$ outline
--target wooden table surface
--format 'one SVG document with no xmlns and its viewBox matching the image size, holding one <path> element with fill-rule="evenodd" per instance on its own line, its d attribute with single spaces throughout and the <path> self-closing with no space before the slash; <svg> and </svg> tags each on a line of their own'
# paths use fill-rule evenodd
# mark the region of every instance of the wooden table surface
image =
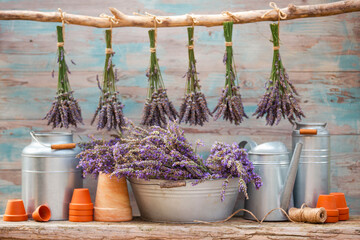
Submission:
<svg viewBox="0 0 360 240">
<path fill-rule="evenodd" d="M 342 221 L 337 223 L 317 224 L 282 222 L 266 222 L 260 225 L 254 222 L 235 217 L 224 223 L 202 224 L 175 224 L 146 222 L 137 217 L 133 221 L 120 223 L 90 222 L 82 223 L 78 223 L 66 221 L 52 221 L 45 223 L 41 223 L 32 221 L 22 222 L 5 222 L 0 219 L 0 239 L 305 239 L 360 239 L 360 216 L 353 216 L 347 221 Z"/>
</svg>

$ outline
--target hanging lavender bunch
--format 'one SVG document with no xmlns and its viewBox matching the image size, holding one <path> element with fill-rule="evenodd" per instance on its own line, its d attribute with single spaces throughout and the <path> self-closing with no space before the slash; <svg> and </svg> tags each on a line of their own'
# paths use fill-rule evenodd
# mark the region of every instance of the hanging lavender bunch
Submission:
<svg viewBox="0 0 360 240">
<path fill-rule="evenodd" d="M 169 101 L 160 70 L 156 54 L 155 37 L 155 30 L 149 30 L 150 46 L 151 53 L 150 62 L 150 66 L 146 74 L 148 78 L 148 93 L 144 108 L 143 113 L 141 124 L 143 125 L 150 126 L 156 125 L 157 126 L 165 127 L 167 122 L 167 118 L 172 121 L 178 118 L 178 114 L 171 101 Z"/>
<path fill-rule="evenodd" d="M 282 63 L 279 50 L 279 26 L 277 23 L 270 24 L 273 40 L 274 51 L 272 69 L 271 74 L 269 79 L 265 85 L 266 91 L 259 103 L 255 113 L 252 115 L 257 115 L 257 119 L 266 115 L 266 124 L 271 126 L 275 124 L 279 124 L 281 118 L 287 119 L 292 124 L 294 124 L 295 118 L 301 121 L 301 117 L 305 117 L 305 116 L 300 107 L 299 104 L 294 95 L 298 95 L 297 91 L 293 85 L 289 80 L 289 77 Z"/>
<path fill-rule="evenodd" d="M 118 99 L 119 92 L 117 92 L 115 86 L 115 82 L 117 81 L 116 76 L 114 73 L 112 59 L 115 53 L 112 50 L 112 30 L 105 30 L 106 42 L 106 54 L 105 65 L 103 75 L 103 82 L 101 87 L 97 76 L 98 86 L 101 91 L 101 95 L 99 101 L 99 103 L 92 120 L 91 125 L 93 124 L 98 115 L 98 119 L 97 128 L 98 130 L 102 129 L 106 127 L 109 132 L 112 128 L 117 129 L 117 128 L 121 131 L 125 125 L 125 121 L 122 109 L 124 106 Z"/>
<path fill-rule="evenodd" d="M 224 35 L 226 42 L 226 51 L 223 62 L 226 64 L 226 79 L 224 88 L 222 90 L 222 94 L 219 100 L 217 105 L 213 111 L 213 115 L 215 112 L 214 120 L 216 121 L 219 117 L 223 116 L 223 119 L 230 121 L 230 123 L 234 122 L 235 125 L 239 125 L 243 120 L 244 117 L 248 118 L 244 111 L 243 103 L 242 102 L 240 92 L 240 88 L 236 72 L 236 68 L 234 63 L 232 43 L 232 38 L 233 22 L 224 22 Z"/>
<path fill-rule="evenodd" d="M 183 76 L 186 77 L 186 93 L 181 106 L 180 111 L 180 124 L 183 120 L 186 123 L 190 123 L 190 125 L 203 125 L 204 123 L 209 121 L 209 115 L 212 116 L 212 115 L 207 105 L 207 102 L 205 96 L 201 91 L 201 87 L 199 83 L 198 74 L 196 70 L 196 62 L 194 54 L 193 46 L 194 42 L 193 38 L 194 32 L 194 28 L 190 27 L 188 30 L 188 37 L 189 45 L 188 49 L 189 61 L 189 67 L 187 73 Z"/>
<path fill-rule="evenodd" d="M 253 182 L 257 190 L 262 186 L 262 182 L 260 176 L 254 172 L 254 168 L 252 162 L 248 160 L 248 155 L 245 149 L 241 149 L 237 143 L 233 143 L 232 145 L 220 142 L 215 142 L 210 151 L 211 153 L 207 159 L 205 164 L 212 172 L 214 176 L 218 176 L 227 177 L 223 184 L 222 195 L 220 196 L 224 197 L 227 186 L 229 179 L 235 177 L 239 177 L 239 191 L 243 192 L 248 199 L 246 184 Z M 207 177 L 211 179 L 211 176 Z"/>
<path fill-rule="evenodd" d="M 50 110 L 43 119 L 48 120 L 47 126 L 51 124 L 53 128 L 57 127 L 61 128 L 63 127 L 67 128 L 72 125 L 77 127 L 77 123 L 84 123 L 81 114 L 81 110 L 77 100 L 73 96 L 73 92 L 71 89 L 68 77 L 68 72 L 70 75 L 70 71 L 65 61 L 64 41 L 63 36 L 62 27 L 57 25 L 58 49 L 57 55 L 59 66 L 58 80 L 57 91 L 55 99 L 53 102 Z M 54 70 L 52 74 L 54 78 Z"/>
</svg>

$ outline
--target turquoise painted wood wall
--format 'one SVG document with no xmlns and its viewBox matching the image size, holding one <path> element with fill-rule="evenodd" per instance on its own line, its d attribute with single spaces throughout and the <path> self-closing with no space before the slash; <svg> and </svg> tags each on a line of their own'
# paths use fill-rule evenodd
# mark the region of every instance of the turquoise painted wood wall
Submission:
<svg viewBox="0 0 360 240">
<path fill-rule="evenodd" d="M 352 214 L 360 214 L 360 148 L 359 139 L 360 129 L 360 13 L 351 13 L 336 16 L 286 21 L 281 23 L 281 54 L 290 77 L 301 95 L 301 104 L 309 122 L 327 122 L 331 137 L 331 191 L 343 191 L 346 195 Z M 41 118 L 45 115 L 55 94 L 57 81 L 51 78 L 51 72 L 56 66 L 56 23 L 46 23 L 26 21 L 0 21 L 0 215 L 4 212 L 7 199 L 21 197 L 21 151 L 30 141 L 29 130 L 51 130 Z M 226 10 L 233 11 L 268 9 L 268 1 L 227 0 L 223 1 L 207 0 L 192 1 L 186 0 L 120 1 L 110 0 L 98 1 L 80 0 L 74 1 L 0 0 L 0 9 L 5 10 L 23 10 L 56 11 L 59 6 L 66 12 L 96 16 L 102 13 L 109 13 L 106 7 L 113 6 L 128 14 L 145 11 L 158 15 L 171 15 L 191 13 L 219 13 Z M 104 62 L 104 30 L 71 25 L 66 27 L 65 47 L 68 57 L 78 64 L 71 67 L 72 73 L 70 77 L 71 84 L 81 105 L 86 124 L 75 130 L 76 140 L 85 139 L 88 134 L 109 135 L 108 132 L 96 132 L 95 127 L 89 125 L 90 119 L 97 106 L 98 94 L 96 75 L 101 73 Z M 147 29 L 139 28 L 116 28 L 113 34 L 114 62 L 122 75 L 117 87 L 122 96 L 126 116 L 138 123 L 140 119 L 146 92 L 147 81 L 145 74 L 149 61 L 149 46 Z M 262 22 L 234 26 L 233 43 L 238 74 L 240 78 L 245 109 L 250 116 L 254 111 L 259 98 L 263 93 L 264 81 L 268 78 L 272 59 L 269 22 Z M 230 143 L 244 137 L 249 137 L 260 143 L 268 141 L 283 141 L 290 149 L 292 126 L 283 120 L 278 126 L 267 127 L 264 120 L 257 120 L 252 116 L 238 127 L 221 120 L 209 123 L 204 127 L 183 126 L 191 140 L 203 139 L 206 145 L 203 151 L 208 150 L 214 141 L 225 141 Z M 211 108 L 215 106 L 223 84 L 225 67 L 222 63 L 224 44 L 222 27 L 195 27 L 195 52 L 203 88 Z M 185 84 L 182 77 L 187 69 L 187 37 L 186 28 L 158 29 L 158 56 L 170 99 L 179 107 Z M 300 1 L 290 1 L 296 5 L 332 2 L 326 0 Z M 289 1 L 276 1 L 280 7 L 285 7 Z M 86 185 L 93 188 L 95 182 L 88 179 Z"/>
</svg>

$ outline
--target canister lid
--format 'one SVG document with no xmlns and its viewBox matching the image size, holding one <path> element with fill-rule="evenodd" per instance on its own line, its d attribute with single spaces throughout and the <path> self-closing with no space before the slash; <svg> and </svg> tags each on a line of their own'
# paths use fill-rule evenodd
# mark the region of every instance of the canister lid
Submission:
<svg viewBox="0 0 360 240">
<path fill-rule="evenodd" d="M 327 129 L 326 128 L 327 123 L 313 123 L 299 122 L 295 122 L 296 126 L 296 127 L 293 131 L 293 136 L 305 136 L 309 137 L 314 136 L 318 137 L 321 136 L 329 136 L 329 133 Z M 309 130 L 314 130 L 314 132 L 310 132 Z M 303 130 L 303 134 L 302 132 Z"/>
<path fill-rule="evenodd" d="M 249 154 L 287 154 L 289 153 L 285 145 L 281 142 L 276 141 L 274 142 L 269 142 L 261 144 L 253 148 L 249 151 Z"/>
</svg>

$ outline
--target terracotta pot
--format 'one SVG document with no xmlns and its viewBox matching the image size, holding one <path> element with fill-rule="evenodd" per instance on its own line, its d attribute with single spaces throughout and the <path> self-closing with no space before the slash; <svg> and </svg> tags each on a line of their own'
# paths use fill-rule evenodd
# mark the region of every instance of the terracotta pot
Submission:
<svg viewBox="0 0 360 240">
<path fill-rule="evenodd" d="M 326 209 L 328 217 L 326 221 L 324 222 L 337 222 L 339 218 L 339 212 L 336 205 L 336 201 L 334 196 L 332 195 L 319 195 L 317 204 L 316 208 L 324 207 Z"/>
<path fill-rule="evenodd" d="M 110 178 L 109 174 L 100 173 L 99 175 L 96 196 L 94 211 L 94 217 L 95 221 L 113 222 L 128 221 L 132 220 L 132 209 L 130 203 L 126 179 L 124 178 L 119 179 L 115 176 Z"/>
<path fill-rule="evenodd" d="M 339 210 L 339 220 L 348 220 L 349 218 L 349 209 L 347 206 L 345 197 L 344 193 L 338 192 L 330 193 L 330 195 L 332 195 L 335 197 L 337 209 Z"/>
<path fill-rule="evenodd" d="M 39 205 L 36 210 L 32 213 L 32 218 L 36 221 L 42 222 L 46 222 L 50 220 L 51 216 L 51 212 L 49 207 L 46 205 Z"/>
<path fill-rule="evenodd" d="M 91 201 L 91 197 L 88 189 L 86 188 L 76 188 L 78 189 L 74 189 L 72 199 L 70 204 L 69 205 L 69 209 L 72 210 L 92 210 L 93 208 L 93 204 Z"/>
<path fill-rule="evenodd" d="M 9 200 L 8 200 L 6 208 L 5 213 L 3 216 L 3 220 L 6 221 L 26 221 L 28 220 L 28 216 L 26 213 L 23 201 L 20 199 L 11 199 Z"/>
<path fill-rule="evenodd" d="M 93 221 L 93 217 L 92 215 L 90 216 L 71 216 L 70 214 L 69 219 L 69 221 L 74 222 L 86 222 Z"/>
<path fill-rule="evenodd" d="M 69 210 L 69 215 L 74 216 L 93 216 L 93 210 Z"/>
</svg>

